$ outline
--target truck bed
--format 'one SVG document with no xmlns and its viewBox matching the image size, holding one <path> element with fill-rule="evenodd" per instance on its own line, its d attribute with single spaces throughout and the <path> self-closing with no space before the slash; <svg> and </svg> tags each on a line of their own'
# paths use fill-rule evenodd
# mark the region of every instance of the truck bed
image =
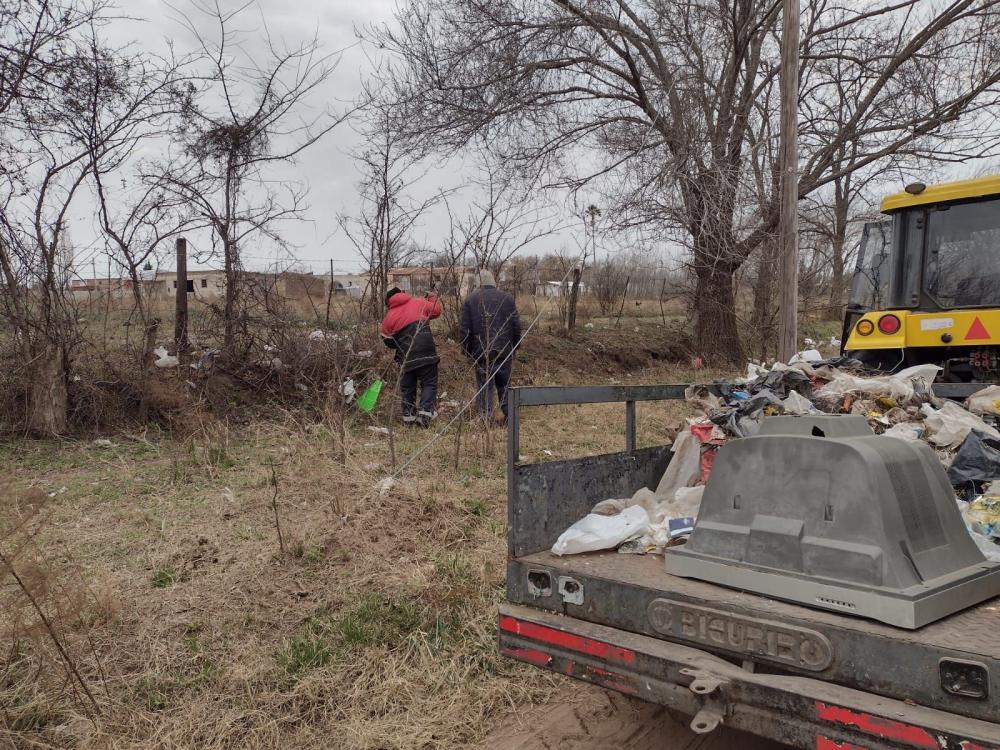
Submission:
<svg viewBox="0 0 1000 750">
<path fill-rule="evenodd" d="M 508 596 L 511 601 L 556 612 L 608 626 L 702 648 L 738 663 L 750 659 L 759 671 L 810 676 L 839 684 L 991 721 L 998 715 L 1000 688 L 1000 597 L 916 630 L 901 630 L 873 621 L 805 607 L 694 580 L 668 575 L 660 555 L 637 556 L 608 552 L 559 557 L 547 552 L 539 552 L 512 559 L 508 571 Z M 947 664 L 973 662 L 988 673 L 986 697 L 974 697 L 944 690 L 941 659 Z M 537 584 L 539 573 L 549 572 L 553 583 L 548 594 L 529 584 L 528 574 L 533 572 Z M 559 591 L 569 579 L 571 596 L 582 603 L 568 603 Z"/>
<path fill-rule="evenodd" d="M 573 617 L 566 630 L 584 630 L 591 626 L 696 649 L 763 675 L 803 677 L 992 723 L 1000 713 L 1000 597 L 913 631 L 839 613 L 814 609 L 667 574 L 662 556 L 636 556 L 609 552 L 557 557 L 548 552 L 558 536 L 604 498 L 630 498 L 639 487 L 655 488 L 671 460 L 670 446 L 636 447 L 636 402 L 683 399 L 685 385 L 593 386 L 512 389 L 508 395 L 508 543 L 507 598 L 513 607 L 530 608 L 543 618 Z M 624 452 L 532 463 L 521 460 L 520 425 L 524 407 L 617 402 L 625 406 Z"/>
</svg>

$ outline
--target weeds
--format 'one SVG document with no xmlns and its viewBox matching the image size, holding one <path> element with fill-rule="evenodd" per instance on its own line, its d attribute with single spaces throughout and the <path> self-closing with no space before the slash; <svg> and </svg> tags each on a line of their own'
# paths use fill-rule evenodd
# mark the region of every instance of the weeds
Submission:
<svg viewBox="0 0 1000 750">
<path fill-rule="evenodd" d="M 293 676 L 297 676 L 307 671 L 325 666 L 331 660 L 331 652 L 324 639 L 316 635 L 309 634 L 294 638 L 288 642 L 278 657 L 279 664 L 286 673 Z"/>
<path fill-rule="evenodd" d="M 156 588 L 166 588 L 172 586 L 179 580 L 179 576 L 178 572 L 174 566 L 169 563 L 154 570 L 151 580 L 152 585 Z"/>
<path fill-rule="evenodd" d="M 390 647 L 405 642 L 410 635 L 421 630 L 423 623 L 422 613 L 416 604 L 406 600 L 392 601 L 373 594 L 367 597 L 354 609 L 336 621 L 335 628 L 343 642 L 349 646 L 375 646 Z"/>
<path fill-rule="evenodd" d="M 465 508 L 469 514 L 477 518 L 481 518 L 486 517 L 489 513 L 489 507 L 487 502 L 480 498 L 478 498 L 465 500 Z"/>
</svg>

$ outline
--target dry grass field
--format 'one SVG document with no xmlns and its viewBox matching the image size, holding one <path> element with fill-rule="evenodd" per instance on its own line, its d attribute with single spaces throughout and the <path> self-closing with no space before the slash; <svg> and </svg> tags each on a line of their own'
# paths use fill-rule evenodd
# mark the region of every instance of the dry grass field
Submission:
<svg viewBox="0 0 1000 750">
<path fill-rule="evenodd" d="M 396 396 L 390 382 L 374 417 L 349 409 L 345 440 L 321 413 L 276 406 L 269 413 L 230 411 L 225 420 L 197 403 L 174 418 L 172 430 L 127 427 L 55 442 L 8 437 L 0 442 L 0 552 L 20 575 L 19 584 L 6 575 L 0 593 L 0 631 L 6 639 L 0 663 L 0 748 L 467 748 L 511 726 L 512 718 L 572 688 L 561 680 L 498 658 L 495 643 L 495 609 L 505 594 L 505 432 L 464 417 L 443 430 L 475 388 L 455 344 L 442 338 L 441 416 L 431 431 L 397 426 L 387 435 Z M 596 320 L 568 340 L 543 320 L 518 354 L 517 384 L 690 382 L 724 375 L 691 367 L 686 335 L 676 325 L 663 326 L 658 317 Z M 541 461 L 622 449 L 624 416 L 618 404 L 532 409 L 523 418 L 522 461 Z M 640 446 L 668 442 L 688 408 L 683 404 L 639 404 L 637 417 Z M 175 388 L 183 373 L 156 372 L 165 389 Z"/>
</svg>

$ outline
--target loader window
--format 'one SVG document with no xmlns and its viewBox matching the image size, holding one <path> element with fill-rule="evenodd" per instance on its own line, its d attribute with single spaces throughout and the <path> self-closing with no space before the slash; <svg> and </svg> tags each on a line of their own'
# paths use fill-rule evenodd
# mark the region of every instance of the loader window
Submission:
<svg viewBox="0 0 1000 750">
<path fill-rule="evenodd" d="M 860 312 L 871 310 L 886 309 L 889 284 L 892 228 L 891 221 L 867 223 L 864 228 L 855 272 L 852 280 L 848 310 Z"/>
<path fill-rule="evenodd" d="M 995 200 L 982 202 L 939 206 L 928 211 L 927 218 L 925 268 L 924 280 L 926 292 L 943 308 L 994 306 L 1000 304 L 1000 206 Z"/>
<path fill-rule="evenodd" d="M 895 214 L 893 227 L 895 234 L 890 299 L 889 308 L 903 308 L 914 307 L 919 303 L 920 277 L 924 229 L 925 224 L 923 211 L 900 211 Z"/>
</svg>

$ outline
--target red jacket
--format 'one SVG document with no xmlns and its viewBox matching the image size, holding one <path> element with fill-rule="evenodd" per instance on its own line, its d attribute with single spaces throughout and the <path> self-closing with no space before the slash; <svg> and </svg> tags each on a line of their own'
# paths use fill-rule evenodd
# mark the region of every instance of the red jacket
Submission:
<svg viewBox="0 0 1000 750">
<path fill-rule="evenodd" d="M 388 304 L 389 310 L 382 321 L 381 334 L 385 337 L 392 337 L 411 324 L 436 318 L 441 315 L 442 308 L 437 296 L 432 293 L 423 299 L 414 298 L 404 292 L 399 292 L 391 297 Z"/>
<path fill-rule="evenodd" d="M 438 362 L 435 343 L 428 321 L 441 315 L 442 308 L 436 296 L 430 295 L 425 299 L 416 299 L 400 291 L 389 299 L 389 310 L 382 322 L 381 333 L 387 346 L 395 350 L 395 358 L 405 372 Z"/>
</svg>

